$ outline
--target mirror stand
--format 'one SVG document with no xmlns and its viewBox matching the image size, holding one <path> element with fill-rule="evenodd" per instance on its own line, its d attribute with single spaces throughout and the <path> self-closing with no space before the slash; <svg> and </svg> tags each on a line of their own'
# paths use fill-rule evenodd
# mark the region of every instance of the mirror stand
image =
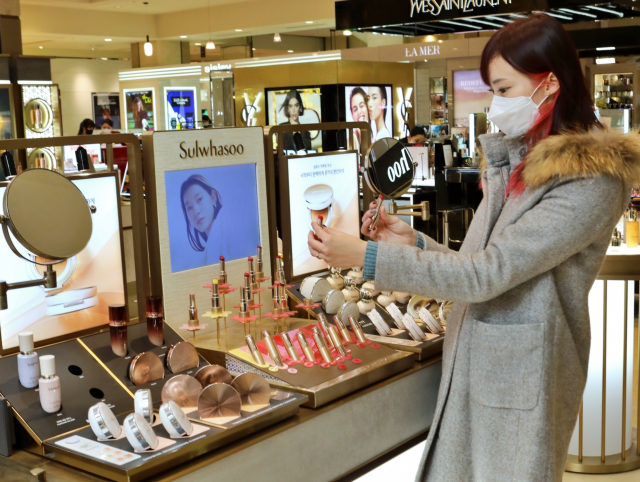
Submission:
<svg viewBox="0 0 640 482">
<path fill-rule="evenodd" d="M 57 278 L 56 271 L 52 269 L 52 265 L 47 265 L 47 268 L 42 279 L 11 283 L 7 283 L 4 281 L 0 281 L 0 310 L 4 310 L 8 309 L 8 301 L 7 296 L 9 290 L 16 289 L 38 286 L 43 286 L 50 289 L 57 287 Z"/>
<path fill-rule="evenodd" d="M 399 216 L 409 216 L 420 217 L 424 221 L 428 221 L 430 218 L 429 205 L 429 201 L 423 201 L 418 204 L 408 205 L 402 206 L 403 210 L 398 210 L 398 206 L 394 199 L 389 199 L 389 205 L 388 214 Z M 420 210 L 415 212 L 414 209 Z"/>
</svg>

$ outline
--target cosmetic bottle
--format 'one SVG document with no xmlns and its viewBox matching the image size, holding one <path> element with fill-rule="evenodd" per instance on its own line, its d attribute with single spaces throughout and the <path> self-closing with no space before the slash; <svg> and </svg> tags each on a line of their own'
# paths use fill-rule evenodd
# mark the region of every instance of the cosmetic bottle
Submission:
<svg viewBox="0 0 640 482">
<path fill-rule="evenodd" d="M 223 310 L 220 304 L 219 285 L 219 280 L 216 278 L 212 278 L 212 286 L 211 309 L 211 314 L 214 315 L 222 313 Z"/>
<path fill-rule="evenodd" d="M 36 109 L 35 116 L 37 126 L 40 127 L 42 124 L 43 119 L 42 116 L 42 110 L 41 110 L 39 105 L 36 105 Z"/>
<path fill-rule="evenodd" d="M 344 278 L 344 280 L 346 286 L 342 291 L 344 295 L 346 301 L 357 302 L 360 298 L 360 292 L 356 286 L 356 280 L 348 276 Z"/>
<path fill-rule="evenodd" d="M 405 304 L 408 303 L 411 297 L 411 293 L 403 292 L 394 291 L 393 290 L 392 295 L 397 303 Z"/>
<path fill-rule="evenodd" d="M 109 320 L 111 344 L 112 351 L 118 356 L 123 357 L 127 355 L 127 330 L 126 309 L 125 305 L 109 305 L 108 309 L 109 315 Z"/>
<path fill-rule="evenodd" d="M 61 407 L 61 395 L 60 378 L 56 375 L 55 362 L 55 357 L 52 355 L 45 355 L 39 358 L 40 367 L 39 392 L 40 402 L 43 410 L 49 413 L 55 413 L 59 411 Z"/>
<path fill-rule="evenodd" d="M 146 308 L 147 330 L 149 341 L 156 346 L 163 346 L 164 342 L 163 327 L 163 301 L 162 297 L 150 296 L 146 298 Z"/>
<path fill-rule="evenodd" d="M 373 291 L 369 289 L 363 287 L 360 291 L 361 291 L 361 300 L 357 302 L 358 308 L 360 313 L 365 315 L 375 308 L 375 304 L 373 300 L 374 296 Z"/>
<path fill-rule="evenodd" d="M 30 119 L 30 121 L 33 127 L 36 128 L 36 109 L 32 107 L 29 113 Z"/>
<path fill-rule="evenodd" d="M 373 292 L 373 296 L 377 296 L 380 294 L 380 290 L 375 289 L 375 283 L 372 281 L 368 281 L 364 283 L 363 284 L 361 288 L 362 289 L 367 289 L 372 291 Z"/>
<path fill-rule="evenodd" d="M 637 218 L 637 211 L 632 207 L 629 211 L 629 219 L 626 225 L 626 242 L 628 248 L 637 248 L 639 241 L 639 224 Z"/>
<path fill-rule="evenodd" d="M 191 327 L 197 326 L 199 325 L 198 312 L 196 305 L 195 296 L 194 292 L 189 294 L 190 298 L 189 317 L 188 325 Z"/>
<path fill-rule="evenodd" d="M 362 267 L 354 267 L 348 272 L 347 276 L 351 278 L 355 281 L 356 284 L 362 284 L 363 280 L 363 271 Z"/>
<path fill-rule="evenodd" d="M 219 278 L 220 284 L 224 284 L 223 285 L 227 284 L 227 278 L 226 267 L 225 258 L 224 256 L 220 256 L 219 261 L 220 259 L 220 271 Z"/>
<path fill-rule="evenodd" d="M 304 334 L 300 330 L 297 334 L 297 338 L 305 356 L 309 362 L 315 363 L 316 359 L 315 355 L 308 342 Z"/>
<path fill-rule="evenodd" d="M 394 297 L 391 292 L 382 291 L 380 296 L 377 298 L 378 303 L 384 307 L 386 307 L 390 304 L 396 301 Z"/>
<path fill-rule="evenodd" d="M 256 267 L 256 271 L 255 276 L 260 279 L 264 278 L 263 258 L 262 255 L 262 246 L 257 246 Z"/>
<path fill-rule="evenodd" d="M 18 365 L 18 370 L 19 380 L 22 386 L 29 389 L 37 387 L 40 375 L 40 371 L 38 355 L 34 350 L 34 340 L 32 332 L 24 332 L 18 334 L 20 351 L 17 357 Z"/>
<path fill-rule="evenodd" d="M 345 284 L 343 279 L 341 275 L 341 267 L 330 267 L 329 269 L 331 274 L 327 279 L 332 289 L 336 290 L 340 290 L 344 288 Z"/>
</svg>

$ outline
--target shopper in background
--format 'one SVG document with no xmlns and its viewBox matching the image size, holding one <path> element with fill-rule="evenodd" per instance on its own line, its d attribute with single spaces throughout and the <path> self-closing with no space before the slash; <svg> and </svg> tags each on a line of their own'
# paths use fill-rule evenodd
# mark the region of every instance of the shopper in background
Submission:
<svg viewBox="0 0 640 482">
<path fill-rule="evenodd" d="M 93 120 L 87 118 L 83 120 L 80 124 L 79 128 L 78 135 L 93 135 L 93 132 L 95 128 L 95 124 Z"/>
<path fill-rule="evenodd" d="M 208 116 L 209 115 L 203 115 L 202 118 L 202 127 L 205 128 L 212 128 L 213 126 L 211 120 Z"/>
<path fill-rule="evenodd" d="M 109 118 L 105 118 L 102 120 L 101 129 L 101 134 L 118 134 L 121 132 L 115 131 L 113 129 L 113 121 Z"/>
<path fill-rule="evenodd" d="M 308 241 L 311 252 L 332 266 L 364 266 L 364 279 L 375 280 L 376 290 L 403 291 L 456 302 L 448 321 L 443 354 L 442 377 L 438 401 L 417 481 L 562 481 L 569 444 L 576 422 L 586 381 L 590 347 L 589 292 L 603 262 L 615 226 L 627 206 L 632 185 L 640 183 L 640 137 L 610 132 L 598 122 L 575 47 L 560 22 L 545 14 L 535 14 L 512 22 L 490 38 L 483 52 L 481 65 L 482 79 L 494 92 L 489 118 L 504 132 L 480 136 L 486 164 L 481 183 L 484 196 L 460 252 L 454 251 L 417 232 L 382 208 L 377 226 L 369 232 L 373 214 L 369 211 L 363 218 L 362 233 L 372 237 L 370 243 L 315 224 Z"/>
<path fill-rule="evenodd" d="M 370 117 L 376 128 L 375 140 L 392 137 L 390 132 L 386 126 L 385 119 L 388 106 L 388 102 L 386 89 L 383 87 L 368 87 L 368 100 Z"/>
<path fill-rule="evenodd" d="M 300 124 L 300 118 L 304 113 L 304 106 L 299 92 L 295 89 L 291 89 L 287 94 L 283 103 L 280 109 L 289 120 L 280 124 L 282 125 L 293 125 Z M 293 133 L 284 133 L 284 150 L 298 152 L 293 140 Z M 305 131 L 300 133 L 304 144 L 304 148 L 309 152 L 312 148 L 310 131 Z"/>
<path fill-rule="evenodd" d="M 425 144 L 426 140 L 426 134 L 425 130 L 423 126 L 415 125 L 410 131 L 409 136 L 403 138 L 399 141 L 405 145 L 412 145 L 417 144 L 421 145 Z"/>
</svg>

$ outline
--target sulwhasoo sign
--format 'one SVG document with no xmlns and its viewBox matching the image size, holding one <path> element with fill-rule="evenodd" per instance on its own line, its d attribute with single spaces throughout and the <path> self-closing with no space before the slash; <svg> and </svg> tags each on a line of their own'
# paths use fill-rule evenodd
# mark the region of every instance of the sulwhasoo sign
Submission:
<svg viewBox="0 0 640 482">
<path fill-rule="evenodd" d="M 448 12 L 457 9 L 462 13 L 472 12 L 475 8 L 486 7 L 497 7 L 501 2 L 507 5 L 511 4 L 511 0 L 409 0 L 411 8 L 410 18 L 414 18 L 414 14 L 430 14 L 434 16 L 439 16 L 443 11 Z"/>
</svg>

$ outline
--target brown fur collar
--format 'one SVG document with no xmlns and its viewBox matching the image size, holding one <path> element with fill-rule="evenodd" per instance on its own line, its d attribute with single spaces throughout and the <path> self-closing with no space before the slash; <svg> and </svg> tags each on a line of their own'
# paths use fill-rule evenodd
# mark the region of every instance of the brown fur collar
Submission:
<svg viewBox="0 0 640 482">
<path fill-rule="evenodd" d="M 636 132 L 626 135 L 606 130 L 594 129 L 588 132 L 568 133 L 549 137 L 538 143 L 529 154 L 522 172 L 522 178 L 526 186 L 533 189 L 538 188 L 555 179 L 569 177 L 595 177 L 599 175 L 608 175 L 620 178 L 626 183 L 640 183 L 640 135 Z"/>
</svg>

